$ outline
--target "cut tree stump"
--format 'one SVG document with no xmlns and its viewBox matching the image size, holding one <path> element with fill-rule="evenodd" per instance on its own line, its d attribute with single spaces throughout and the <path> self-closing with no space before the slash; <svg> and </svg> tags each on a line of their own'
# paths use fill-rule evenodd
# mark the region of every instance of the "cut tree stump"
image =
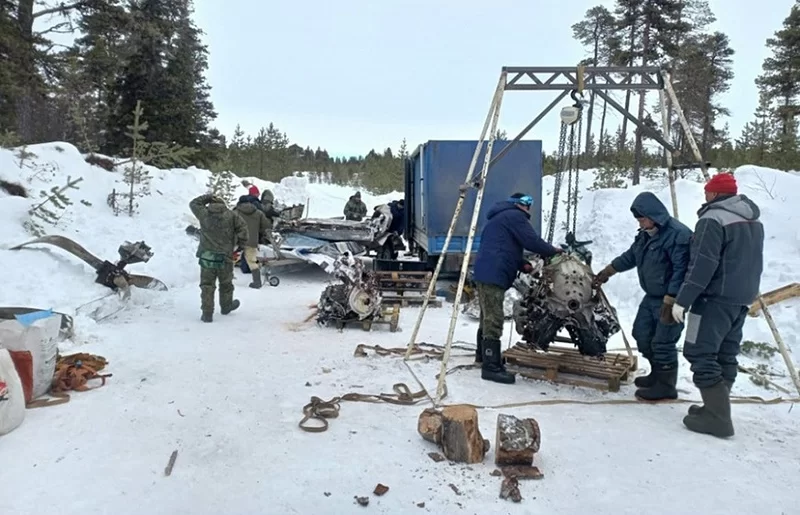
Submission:
<svg viewBox="0 0 800 515">
<path fill-rule="evenodd" d="M 422 438 L 435 444 L 440 445 L 441 441 L 442 413 L 434 408 L 426 408 L 420 415 L 418 421 L 418 431 Z"/>
<path fill-rule="evenodd" d="M 470 406 L 462 405 L 446 406 L 442 411 L 442 421 L 441 438 L 443 454 L 451 461 L 465 463 L 479 463 L 483 461 L 486 450 L 486 446 L 478 425 L 478 415 L 476 409 Z"/>
<path fill-rule="evenodd" d="M 539 451 L 541 438 L 538 422 L 534 418 L 520 419 L 510 415 L 499 414 L 497 421 L 495 453 L 495 464 L 500 465 L 517 465 L 528 466 L 532 465 L 535 453 Z"/>
<path fill-rule="evenodd" d="M 479 430 L 477 412 L 474 407 L 463 405 L 447 406 L 441 411 L 431 408 L 426 408 L 420 415 L 418 421 L 418 431 L 422 438 L 440 446 L 445 457 L 450 461 L 464 463 L 481 463 L 490 447 L 489 441 L 484 439 Z"/>
</svg>

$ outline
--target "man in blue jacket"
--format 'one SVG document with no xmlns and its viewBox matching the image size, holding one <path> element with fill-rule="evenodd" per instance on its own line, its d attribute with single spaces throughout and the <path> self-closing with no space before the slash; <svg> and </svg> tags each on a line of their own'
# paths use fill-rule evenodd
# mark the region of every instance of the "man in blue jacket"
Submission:
<svg viewBox="0 0 800 515">
<path fill-rule="evenodd" d="M 489 210 L 487 217 L 488 221 L 482 232 L 480 245 L 474 265 L 473 276 L 479 297 L 480 313 L 476 360 L 482 363 L 482 379 L 507 384 L 515 383 L 514 375 L 506 371 L 502 361 L 501 346 L 504 318 L 503 306 L 505 293 L 512 285 L 518 271 L 522 270 L 526 262 L 523 257 L 523 250 L 527 250 L 547 258 L 564 251 L 545 242 L 536 232 L 530 222 L 530 211 L 533 201 L 531 196 L 521 193 L 515 193 L 507 201 L 499 202 Z"/>
<path fill-rule="evenodd" d="M 636 378 L 635 385 L 640 387 L 636 392 L 637 397 L 644 400 L 655 401 L 678 398 L 676 388 L 678 369 L 677 344 L 683 329 L 683 324 L 673 319 L 672 307 L 685 276 L 688 265 L 692 233 L 690 229 L 671 216 L 661 201 L 651 191 L 638 194 L 630 208 L 640 227 L 639 231 L 631 247 L 595 276 L 595 285 L 604 284 L 613 274 L 637 268 L 639 283 L 645 295 L 641 302 L 633 324 L 632 335 L 636 341 L 638 350 L 650 363 L 651 371 L 649 375 Z"/>
<path fill-rule="evenodd" d="M 683 355 L 691 364 L 694 384 L 699 388 L 704 406 L 692 405 L 683 421 L 688 430 L 724 438 L 734 435 L 730 406 L 730 393 L 737 374 L 738 358 L 748 306 L 757 299 L 763 267 L 764 228 L 759 219 L 760 211 L 757 205 L 744 195 L 737 194 L 737 184 L 732 174 L 719 173 L 705 185 L 705 202 L 698 212 L 689 268 L 673 307 L 673 316 L 679 320 L 683 319 L 685 308 L 689 307 Z"/>
</svg>

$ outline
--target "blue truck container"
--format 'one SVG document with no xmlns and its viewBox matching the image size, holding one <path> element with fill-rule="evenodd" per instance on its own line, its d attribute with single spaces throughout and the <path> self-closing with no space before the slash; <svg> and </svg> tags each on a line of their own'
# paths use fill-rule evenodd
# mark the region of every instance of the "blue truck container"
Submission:
<svg viewBox="0 0 800 515">
<path fill-rule="evenodd" d="M 434 267 L 443 250 L 446 237 L 458 201 L 459 187 L 463 184 L 478 141 L 428 141 L 417 148 L 408 158 L 405 165 L 405 199 L 406 235 L 411 251 L 430 267 Z M 542 171 L 543 165 L 542 145 L 540 140 L 524 140 L 517 143 L 489 169 L 472 250 L 473 259 L 480 246 L 480 237 L 489 209 L 497 202 L 505 199 L 515 192 L 526 192 L 534 198 L 534 205 L 531 211 L 531 224 L 541 234 Z M 443 266 L 443 272 L 454 272 L 460 269 L 467 243 L 472 214 L 478 190 L 470 187 L 448 249 L 447 259 Z M 511 142 L 495 140 L 492 155 L 496 155 Z M 488 143 L 484 142 L 475 173 L 480 174 Z"/>
</svg>

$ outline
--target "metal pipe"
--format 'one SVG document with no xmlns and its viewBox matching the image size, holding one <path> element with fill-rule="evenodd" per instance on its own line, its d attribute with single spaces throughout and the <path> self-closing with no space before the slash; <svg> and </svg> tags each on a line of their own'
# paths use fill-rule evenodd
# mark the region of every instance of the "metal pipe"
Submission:
<svg viewBox="0 0 800 515">
<path fill-rule="evenodd" d="M 481 175 L 481 186 L 477 191 L 467 243 L 461 269 L 457 290 L 453 304 L 453 308 L 439 375 L 439 380 L 437 386 L 436 403 L 437 405 L 445 393 L 445 377 L 456 324 L 460 307 L 460 303 L 469 266 L 469 259 L 476 230 L 483 196 L 485 180 L 488 172 L 491 155 L 496 135 L 496 130 L 502 103 L 502 97 L 506 79 L 506 75 L 503 71 L 500 78 L 499 93 L 494 111 L 491 118 L 490 138 L 488 142 Z"/>
<path fill-rule="evenodd" d="M 457 204 L 445 239 L 444 246 L 439 258 L 414 327 L 403 359 L 407 361 L 410 357 L 431 297 L 435 293 L 436 284 L 448 251 L 449 247 L 468 189 L 465 184 L 460 189 Z M 484 125 L 465 179 L 465 183 L 469 182 L 477 165 L 478 158 L 495 112 L 498 112 L 504 90 L 506 74 L 501 73 Z M 490 154 L 491 144 L 487 150 L 487 156 Z M 491 135 L 493 141 L 494 135 L 494 128 Z M 464 260 L 468 262 L 468 253 Z M 458 307 L 456 302 L 454 309 Z"/>
</svg>

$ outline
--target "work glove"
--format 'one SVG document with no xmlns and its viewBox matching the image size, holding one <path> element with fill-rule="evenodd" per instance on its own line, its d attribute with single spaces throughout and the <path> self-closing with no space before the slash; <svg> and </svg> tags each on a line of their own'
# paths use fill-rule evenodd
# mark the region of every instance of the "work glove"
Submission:
<svg viewBox="0 0 800 515">
<path fill-rule="evenodd" d="M 663 299 L 662 305 L 660 311 L 660 322 L 665 325 L 672 325 L 676 322 L 672 314 L 672 308 L 675 302 L 675 298 L 669 295 L 665 295 Z"/>
<path fill-rule="evenodd" d="M 685 308 L 676 303 L 672 305 L 671 310 L 672 318 L 678 323 L 683 323 L 684 320 Z"/>
<path fill-rule="evenodd" d="M 597 287 L 604 284 L 608 281 L 610 277 L 617 273 L 610 264 L 603 269 L 595 275 L 593 282 L 593 286 Z"/>
<path fill-rule="evenodd" d="M 532 272 L 533 271 L 533 267 L 531 263 L 527 261 L 525 261 L 520 269 L 522 273 L 528 274 Z"/>
</svg>

